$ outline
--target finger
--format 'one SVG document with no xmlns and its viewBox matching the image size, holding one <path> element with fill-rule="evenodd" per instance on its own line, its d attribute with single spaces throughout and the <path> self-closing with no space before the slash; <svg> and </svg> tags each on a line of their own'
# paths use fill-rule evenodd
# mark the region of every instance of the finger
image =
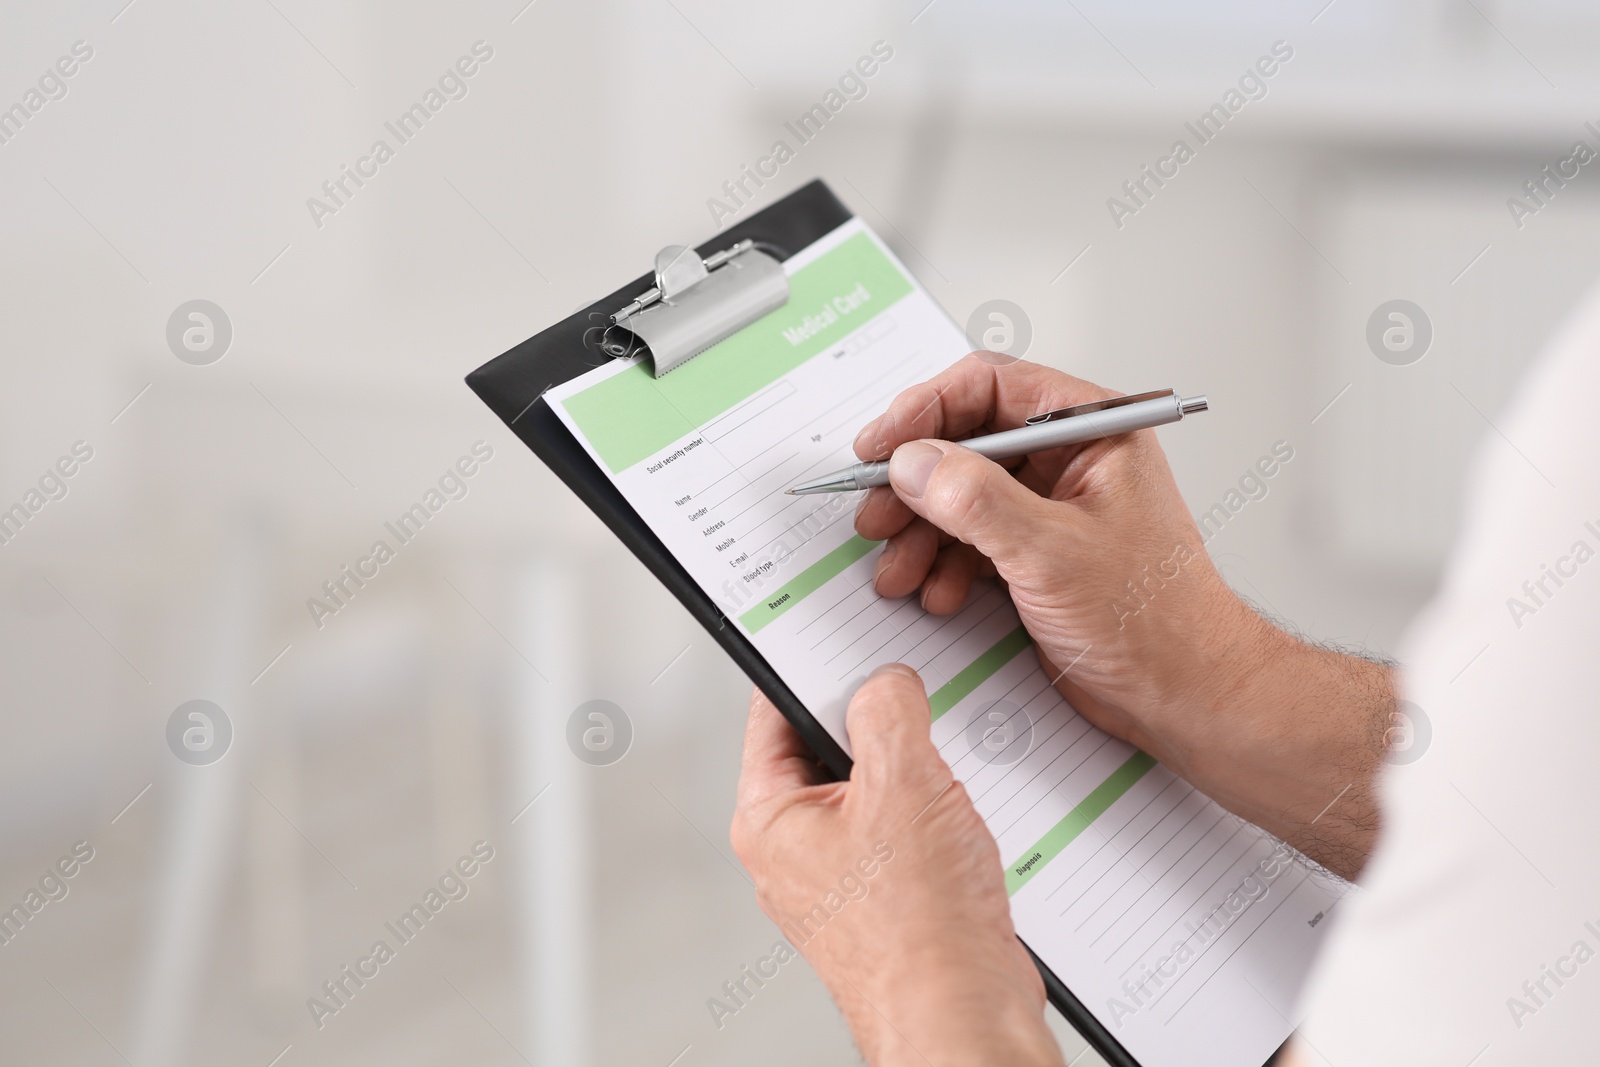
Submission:
<svg viewBox="0 0 1600 1067">
<path fill-rule="evenodd" d="M 1034 414 L 1118 395 L 1100 387 L 1051 368 L 986 352 L 971 354 L 932 379 L 901 392 L 883 415 L 859 431 L 854 447 L 860 459 L 885 459 L 901 443 L 924 438 L 954 439 L 981 429 L 990 432 L 1018 427 Z"/>
<path fill-rule="evenodd" d="M 941 549 L 922 587 L 921 604 L 926 610 L 935 615 L 950 615 L 959 610 L 967 601 L 980 557 L 973 547 L 959 542 Z"/>
<path fill-rule="evenodd" d="M 743 808 L 753 807 L 775 796 L 821 783 L 824 777 L 810 750 L 778 710 L 759 689 L 754 689 L 745 734 L 738 792 L 738 807 Z"/>
<path fill-rule="evenodd" d="M 1042 453 L 1029 454 L 1021 465 L 1013 471 L 1013 475 L 1023 485 L 1041 496 L 1051 496 L 1056 487 L 1063 465 L 1063 456 L 1048 456 Z M 1052 453 L 1068 451 L 1065 449 L 1053 450 Z"/>
<path fill-rule="evenodd" d="M 916 517 L 912 524 L 889 541 L 877 565 L 874 577 L 874 586 L 880 596 L 891 599 L 907 596 L 918 589 L 928 575 L 940 550 L 940 532 L 925 520 Z"/>
<path fill-rule="evenodd" d="M 857 785 L 865 795 L 864 802 L 912 803 L 908 798 L 929 796 L 951 780 L 950 771 L 931 740 L 931 711 L 922 680 L 910 667 L 898 663 L 881 666 L 854 694 L 846 711 L 846 725 L 855 761 L 851 776 L 851 797 L 857 796 Z"/>
<path fill-rule="evenodd" d="M 857 506 L 855 525 L 857 533 L 869 540 L 886 540 L 901 532 L 916 516 L 889 487 L 880 487 L 869 490 Z"/>
<path fill-rule="evenodd" d="M 1031 491 L 999 465 L 956 443 L 944 441 L 915 441 L 899 447 L 890 463 L 891 485 L 909 507 L 934 525 L 999 563 L 1003 574 L 1005 561 L 1040 551 L 1040 547 L 1060 535 L 1061 525 L 1075 519 L 1070 510 Z"/>
</svg>

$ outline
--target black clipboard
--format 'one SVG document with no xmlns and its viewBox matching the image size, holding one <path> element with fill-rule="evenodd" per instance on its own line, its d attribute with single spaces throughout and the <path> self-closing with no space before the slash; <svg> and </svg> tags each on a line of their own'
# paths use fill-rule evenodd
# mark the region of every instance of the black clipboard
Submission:
<svg viewBox="0 0 1600 1067">
<path fill-rule="evenodd" d="M 611 360 L 595 342 L 612 314 L 653 283 L 648 273 L 548 328 L 470 373 L 465 381 L 499 418 L 596 514 L 685 607 L 775 705 L 832 774 L 842 780 L 849 776 L 851 760 L 746 638 L 725 617 L 645 523 L 543 399 L 544 392 Z M 746 238 L 790 256 L 850 220 L 854 215 L 821 180 L 815 180 L 695 249 L 705 257 Z M 1052 1003 L 1112 1067 L 1141 1066 L 1029 947 Z"/>
</svg>

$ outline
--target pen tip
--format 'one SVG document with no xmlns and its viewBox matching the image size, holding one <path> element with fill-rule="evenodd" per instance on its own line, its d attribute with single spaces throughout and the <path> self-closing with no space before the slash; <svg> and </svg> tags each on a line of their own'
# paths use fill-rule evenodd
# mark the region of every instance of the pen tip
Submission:
<svg viewBox="0 0 1600 1067">
<path fill-rule="evenodd" d="M 795 495 L 795 489 L 791 488 L 784 491 L 786 495 Z"/>
</svg>

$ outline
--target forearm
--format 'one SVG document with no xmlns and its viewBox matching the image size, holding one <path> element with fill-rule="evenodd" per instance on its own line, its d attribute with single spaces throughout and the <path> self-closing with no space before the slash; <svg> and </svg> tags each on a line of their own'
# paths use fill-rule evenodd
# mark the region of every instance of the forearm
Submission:
<svg viewBox="0 0 1600 1067">
<path fill-rule="evenodd" d="M 1385 735 L 1396 701 L 1393 672 L 1387 666 L 1305 643 L 1277 629 L 1242 605 L 1239 614 L 1224 622 L 1231 632 L 1215 641 L 1220 650 L 1216 668 L 1195 692 L 1195 720 L 1217 728 L 1197 731 L 1169 756 L 1178 770 L 1235 813 L 1273 833 L 1334 872 L 1352 879 L 1362 870 L 1380 828 L 1375 784 L 1385 753 Z"/>
<path fill-rule="evenodd" d="M 916 968 L 917 976 L 897 979 L 891 989 L 876 989 L 870 1002 L 859 989 L 832 990 L 844 1013 L 866 1061 L 874 1067 L 957 1067 L 998 1064 L 1020 1067 L 1062 1067 L 1061 1051 L 1043 1019 L 1042 1005 L 1016 988 L 1004 973 L 975 973 L 970 961 L 929 962 Z"/>
</svg>

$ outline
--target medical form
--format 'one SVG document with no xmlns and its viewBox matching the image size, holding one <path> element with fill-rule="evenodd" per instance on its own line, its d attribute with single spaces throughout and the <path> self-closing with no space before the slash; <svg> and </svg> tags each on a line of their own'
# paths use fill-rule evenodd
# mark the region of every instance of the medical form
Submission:
<svg viewBox="0 0 1600 1067">
<path fill-rule="evenodd" d="M 1344 884 L 1224 809 L 1134 747 L 1103 733 L 1076 714 L 1045 674 L 1003 587 L 979 582 L 962 610 L 944 618 L 923 611 L 915 595 L 891 601 L 876 595 L 871 582 L 881 546 L 853 532 L 854 494 L 786 496 L 789 485 L 854 462 L 851 441 L 902 389 L 939 373 L 971 349 L 960 330 L 869 228 L 855 218 L 783 262 L 792 290 L 787 303 L 658 380 L 645 357 L 616 361 L 551 389 L 545 398 L 634 509 L 847 752 L 844 710 L 854 689 L 881 663 L 903 661 L 921 672 L 931 700 L 932 737 L 999 843 L 1015 925 L 1024 941 L 1142 1065 L 1194 1063 L 1262 1065 L 1294 1028 L 1296 996 Z"/>
</svg>

